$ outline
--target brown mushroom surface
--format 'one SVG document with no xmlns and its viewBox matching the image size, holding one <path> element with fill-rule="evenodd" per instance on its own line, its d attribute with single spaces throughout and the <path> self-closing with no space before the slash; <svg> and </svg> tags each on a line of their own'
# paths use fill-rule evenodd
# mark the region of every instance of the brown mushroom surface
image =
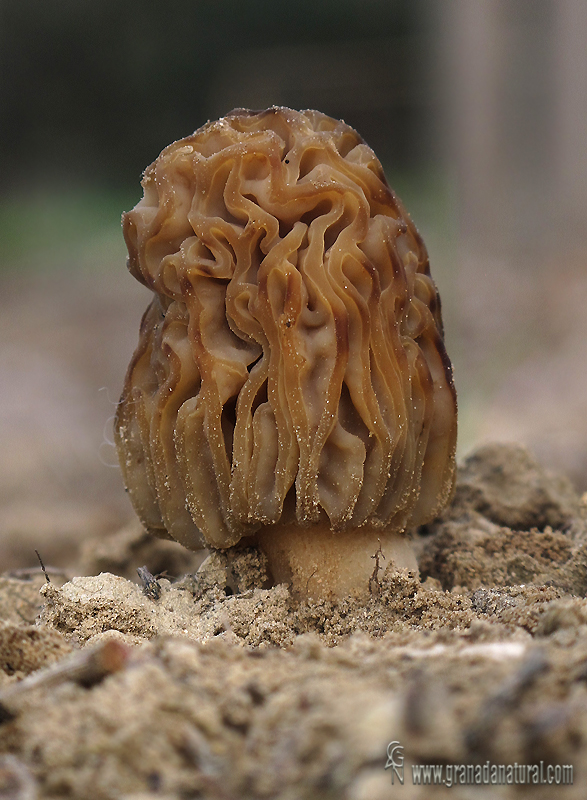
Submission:
<svg viewBox="0 0 587 800">
<path fill-rule="evenodd" d="M 449 360 L 444 347 L 438 293 L 430 275 L 426 249 L 413 223 L 390 188 L 374 153 L 351 127 L 318 112 L 273 108 L 258 113 L 238 109 L 166 148 L 144 174 L 142 201 L 122 218 L 131 274 L 154 292 L 141 324 L 139 344 L 130 364 L 117 414 L 116 439 L 125 483 L 137 513 L 148 530 L 196 549 L 204 546 L 225 549 L 242 542 L 257 542 L 266 553 L 274 581 L 288 581 L 301 593 L 336 596 L 367 589 L 378 545 L 389 563 L 416 568 L 406 530 L 433 518 L 450 498 L 455 476 L 456 400 Z"/>
</svg>

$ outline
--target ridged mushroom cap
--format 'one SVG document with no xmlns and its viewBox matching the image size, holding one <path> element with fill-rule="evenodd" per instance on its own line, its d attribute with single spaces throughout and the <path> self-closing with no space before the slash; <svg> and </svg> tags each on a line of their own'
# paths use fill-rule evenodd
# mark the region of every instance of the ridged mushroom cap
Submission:
<svg viewBox="0 0 587 800">
<path fill-rule="evenodd" d="M 333 531 L 358 528 L 366 524 L 401 530 L 431 519 L 447 501 L 453 488 L 456 433 L 456 399 L 449 360 L 444 347 L 438 293 L 430 275 L 427 253 L 418 232 L 387 183 L 379 159 L 351 127 L 318 112 L 273 108 L 260 112 L 237 110 L 167 147 L 143 175 L 144 198 L 122 218 L 130 272 L 154 293 L 141 323 L 139 344 L 129 367 L 117 414 L 116 437 L 124 479 L 136 510 L 147 529 L 197 549 L 203 543 L 225 549 L 264 526 L 295 518 L 302 526 L 327 518 Z"/>
</svg>

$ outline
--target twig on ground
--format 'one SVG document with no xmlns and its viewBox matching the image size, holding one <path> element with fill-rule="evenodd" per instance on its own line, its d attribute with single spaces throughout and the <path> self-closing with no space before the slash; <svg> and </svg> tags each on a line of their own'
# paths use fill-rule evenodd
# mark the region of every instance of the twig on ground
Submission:
<svg viewBox="0 0 587 800">
<path fill-rule="evenodd" d="M 97 646 L 76 653 L 52 666 L 38 671 L 0 692 L 0 722 L 13 718 L 15 714 L 14 701 L 29 692 L 39 688 L 50 688 L 69 681 L 87 688 L 99 683 L 106 677 L 125 668 L 128 663 L 131 650 L 127 645 L 113 639 L 109 639 Z"/>
<path fill-rule="evenodd" d="M 381 546 L 381 542 L 379 539 L 379 548 L 371 558 L 375 559 L 375 566 L 372 574 L 369 580 L 369 590 L 370 594 L 378 596 L 380 589 L 378 575 L 380 568 L 380 564 L 379 560 L 381 556 L 386 559 Z"/>
<path fill-rule="evenodd" d="M 309 588 L 308 590 L 310 580 L 313 578 L 317 571 L 317 567 L 311 574 L 308 578 L 306 584 L 306 595 L 308 594 Z"/>
<path fill-rule="evenodd" d="M 38 550 L 35 549 L 34 553 L 35 552 L 39 561 L 41 568 L 46 579 L 47 583 L 50 583 L 50 579 L 48 575 L 44 564 L 38 551 Z"/>
</svg>

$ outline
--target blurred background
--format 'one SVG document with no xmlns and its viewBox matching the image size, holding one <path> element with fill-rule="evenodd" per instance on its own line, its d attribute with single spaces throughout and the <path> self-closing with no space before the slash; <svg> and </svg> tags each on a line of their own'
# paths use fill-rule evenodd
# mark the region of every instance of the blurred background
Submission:
<svg viewBox="0 0 587 800">
<path fill-rule="evenodd" d="M 141 172 L 167 144 L 236 107 L 264 108 L 273 104 L 315 108 L 353 124 L 374 149 L 428 244 L 433 275 L 442 295 L 448 352 L 453 360 L 460 407 L 459 454 L 486 440 L 516 440 L 527 444 L 548 468 L 565 472 L 582 492 L 587 488 L 587 4 L 582 0 L 296 0 L 280 5 L 268 0 L 181 0 L 167 4 L 136 0 L 6 0 L 0 4 L 0 430 L 0 570 L 35 563 L 35 547 L 53 564 L 73 565 L 84 541 L 112 533 L 132 519 L 112 443 L 112 417 L 148 295 L 126 272 L 119 214 L 139 201 Z"/>
</svg>

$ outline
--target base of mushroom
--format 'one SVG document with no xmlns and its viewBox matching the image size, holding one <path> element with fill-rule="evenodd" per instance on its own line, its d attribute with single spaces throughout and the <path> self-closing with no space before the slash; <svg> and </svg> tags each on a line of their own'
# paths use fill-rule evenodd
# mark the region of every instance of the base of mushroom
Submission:
<svg viewBox="0 0 587 800">
<path fill-rule="evenodd" d="M 258 544 L 267 557 L 269 568 L 274 584 L 288 583 L 296 595 L 311 598 L 326 598 L 339 599 L 350 596 L 365 596 L 376 590 L 376 553 L 379 561 L 379 576 L 392 561 L 396 568 L 418 572 L 417 562 L 409 536 L 380 529 L 366 528 L 342 532 L 333 532 L 327 523 L 313 524 L 304 529 L 294 523 L 272 525 L 261 530 L 256 537 Z"/>
</svg>

